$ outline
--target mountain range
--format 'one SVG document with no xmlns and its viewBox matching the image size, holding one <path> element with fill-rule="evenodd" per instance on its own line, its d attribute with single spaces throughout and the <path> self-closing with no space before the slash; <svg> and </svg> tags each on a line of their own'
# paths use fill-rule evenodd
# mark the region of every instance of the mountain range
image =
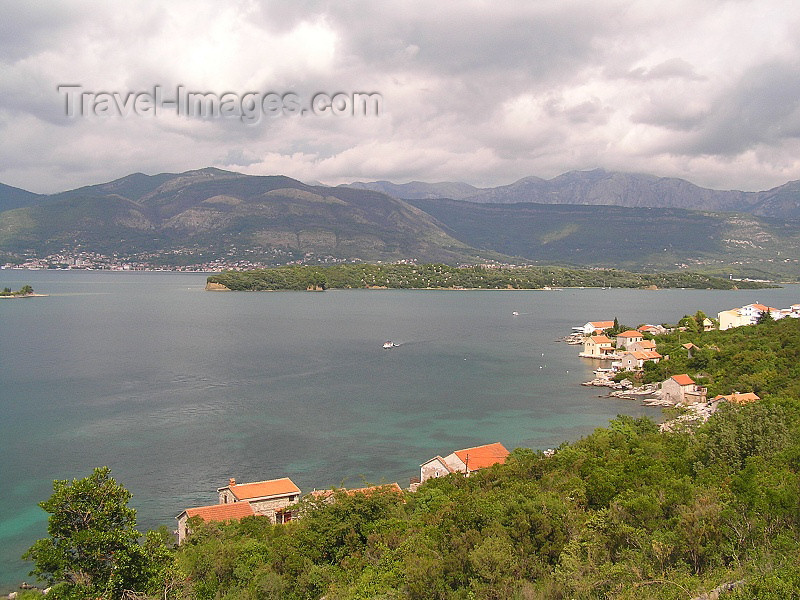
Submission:
<svg viewBox="0 0 800 600">
<path fill-rule="evenodd" d="M 211 168 L 179 173 L 133 174 L 117 180 L 44 196 L 0 184 L 0 260 L 17 262 L 20 258 L 81 250 L 128 257 L 159 265 L 204 264 L 214 260 L 283 264 L 294 261 L 394 261 L 405 259 L 451 263 L 491 261 L 627 268 L 646 271 L 688 268 L 714 274 L 734 273 L 740 276 L 798 278 L 800 249 L 800 182 L 792 182 L 765 192 L 729 192 L 703 189 L 683 180 L 601 171 L 571 172 L 550 180 L 528 177 L 511 185 L 482 190 L 462 183 L 356 183 L 345 186 L 308 185 L 285 176 L 252 176 Z"/>
<path fill-rule="evenodd" d="M 548 180 L 536 177 L 525 177 L 509 185 L 483 189 L 456 182 L 395 184 L 385 181 L 352 183 L 348 186 L 382 192 L 397 198 L 410 199 L 429 199 L 440 198 L 457 199 L 480 203 L 513 203 L 530 202 L 542 204 L 601 205 L 631 207 L 678 208 L 709 211 L 742 212 L 772 218 L 800 218 L 800 181 L 793 181 L 766 191 L 752 192 L 717 190 L 700 187 L 682 179 L 595 169 L 587 171 L 571 171 Z"/>
</svg>

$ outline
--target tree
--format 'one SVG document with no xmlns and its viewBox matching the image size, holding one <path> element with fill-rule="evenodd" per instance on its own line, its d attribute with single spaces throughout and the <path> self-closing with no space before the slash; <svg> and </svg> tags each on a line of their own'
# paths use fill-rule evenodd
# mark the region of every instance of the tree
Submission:
<svg viewBox="0 0 800 600">
<path fill-rule="evenodd" d="M 761 313 L 757 319 L 757 324 L 769 323 L 775 320 L 769 310 L 766 310 L 761 312 Z"/>
<path fill-rule="evenodd" d="M 102 466 L 83 479 L 53 481 L 53 496 L 39 504 L 48 514 L 48 538 L 38 540 L 22 558 L 34 561 L 35 565 L 31 574 L 45 580 L 51 585 L 54 598 L 100 598 L 117 600 L 126 591 L 143 591 L 151 585 L 160 572 L 168 568 L 169 554 L 166 550 L 166 540 L 149 534 L 144 546 L 139 544 L 140 533 L 136 529 L 136 510 L 127 506 L 131 493 L 110 477 L 111 469 Z"/>
<path fill-rule="evenodd" d="M 32 294 L 34 290 L 33 289 L 30 285 L 25 285 L 19 290 L 19 294 L 23 295 L 27 295 Z"/>
</svg>

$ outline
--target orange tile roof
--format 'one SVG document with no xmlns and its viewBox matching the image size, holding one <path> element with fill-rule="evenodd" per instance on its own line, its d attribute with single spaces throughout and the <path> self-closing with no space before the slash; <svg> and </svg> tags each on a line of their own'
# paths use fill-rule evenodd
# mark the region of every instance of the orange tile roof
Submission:
<svg viewBox="0 0 800 600">
<path fill-rule="evenodd" d="M 681 386 L 691 385 L 695 384 L 694 380 L 686 374 L 682 374 L 678 375 L 675 375 L 670 378 Z"/>
<path fill-rule="evenodd" d="M 454 452 L 459 459 L 466 464 L 468 469 L 471 471 L 487 467 L 496 464 L 503 464 L 510 452 L 500 443 L 492 443 L 481 446 L 458 450 Z"/>
<path fill-rule="evenodd" d="M 589 322 L 589 324 L 593 326 L 597 329 L 602 329 L 611 328 L 615 325 L 613 320 L 611 321 L 610 321 Z"/>
<path fill-rule="evenodd" d="M 277 479 L 243 484 L 231 484 L 227 486 L 238 500 L 250 500 L 260 498 L 273 496 L 299 494 L 301 490 L 288 478 Z"/>
<path fill-rule="evenodd" d="M 742 405 L 751 403 L 760 400 L 760 397 L 756 394 L 751 392 L 745 393 L 737 393 L 735 392 L 728 395 L 719 395 L 714 398 L 714 400 L 725 400 L 731 403 Z"/>
<path fill-rule="evenodd" d="M 345 492 L 347 495 L 352 496 L 356 494 L 370 494 L 376 491 L 382 491 L 394 493 L 402 493 L 402 489 L 397 482 L 390 484 L 384 484 L 354 489 L 344 489 L 346 488 L 337 489 L 315 490 L 310 493 L 314 498 L 326 498 L 333 495 L 338 491 Z"/>
<path fill-rule="evenodd" d="M 763 312 L 765 311 L 778 310 L 776 309 L 759 303 L 755 303 L 750 305 L 748 305 L 754 308 Z"/>
<path fill-rule="evenodd" d="M 662 355 L 654 351 L 645 350 L 639 351 L 628 352 L 636 358 L 642 360 L 649 360 L 657 358 L 662 358 Z"/>
<path fill-rule="evenodd" d="M 651 340 L 643 340 L 635 344 L 643 350 L 654 350 L 656 347 L 656 343 Z"/>
<path fill-rule="evenodd" d="M 617 335 L 617 337 L 629 338 L 638 337 L 642 337 L 642 333 L 638 331 L 628 330 Z"/>
<path fill-rule="evenodd" d="M 597 336 L 591 336 L 591 340 L 596 344 L 607 343 L 612 343 L 611 339 L 604 335 L 601 335 Z"/>
<path fill-rule="evenodd" d="M 189 508 L 184 511 L 189 518 L 197 516 L 206 521 L 223 521 L 233 519 L 239 519 L 248 516 L 252 516 L 255 514 L 250 504 L 245 502 L 238 502 L 236 503 L 222 504 L 199 507 Z"/>
</svg>

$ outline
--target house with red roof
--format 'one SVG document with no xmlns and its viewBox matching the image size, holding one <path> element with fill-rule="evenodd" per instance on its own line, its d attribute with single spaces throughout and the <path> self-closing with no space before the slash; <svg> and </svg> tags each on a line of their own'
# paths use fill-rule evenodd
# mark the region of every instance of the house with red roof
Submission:
<svg viewBox="0 0 800 600">
<path fill-rule="evenodd" d="M 723 401 L 738 405 L 746 405 L 760 400 L 760 397 L 756 394 L 752 392 L 742 393 L 734 392 L 727 395 L 719 395 L 713 398 L 713 402 L 718 402 Z"/>
<path fill-rule="evenodd" d="M 698 386 L 694 380 L 689 376 L 685 374 L 681 374 L 672 376 L 661 384 L 662 398 L 674 404 L 691 404 L 699 402 L 705 402 L 707 392 L 706 388 Z"/>
<path fill-rule="evenodd" d="M 606 330 L 614 327 L 614 322 L 613 320 L 607 321 L 587 322 L 581 329 L 582 333 L 587 336 L 601 333 Z"/>
<path fill-rule="evenodd" d="M 622 348 L 629 350 L 632 344 L 643 341 L 643 336 L 641 332 L 633 330 L 629 330 L 620 333 L 616 336 L 615 340 L 617 348 Z"/>
<path fill-rule="evenodd" d="M 473 472 L 497 464 L 503 464 L 510 452 L 500 443 L 492 443 L 484 445 L 455 451 L 444 458 L 438 455 L 420 465 L 420 483 L 432 478 L 439 477 L 458 472 L 468 475 Z"/>
<path fill-rule="evenodd" d="M 652 340 L 644 340 L 632 343 L 626 347 L 628 351 L 656 351 L 656 343 Z"/>
<path fill-rule="evenodd" d="M 285 509 L 299 500 L 301 491 L 290 478 L 283 478 L 250 483 L 238 484 L 234 478 L 230 479 L 228 485 L 218 488 L 219 500 L 220 505 L 240 503 L 246 503 L 251 506 L 254 514 L 267 517 L 274 523 L 283 523 L 292 520 L 292 512 Z"/>
<path fill-rule="evenodd" d="M 179 545 L 184 541 L 191 531 L 188 522 L 193 517 L 198 517 L 206 522 L 222 522 L 240 519 L 249 516 L 254 516 L 255 514 L 250 504 L 243 502 L 231 504 L 222 504 L 191 508 L 186 509 L 177 516 L 178 523 L 177 532 Z"/>
<path fill-rule="evenodd" d="M 314 490 L 309 495 L 314 499 L 323 500 L 327 502 L 332 502 L 337 493 L 346 494 L 347 496 L 364 495 L 370 495 L 376 493 L 384 493 L 395 494 L 402 498 L 403 491 L 398 482 L 388 484 L 383 484 L 354 489 L 338 488 L 334 489 Z"/>
<path fill-rule="evenodd" d="M 578 356 L 592 358 L 610 358 L 615 357 L 615 349 L 613 345 L 613 341 L 605 335 L 585 337 L 583 353 L 582 351 Z"/>
<path fill-rule="evenodd" d="M 645 362 L 651 361 L 657 363 L 662 359 L 662 355 L 655 351 L 630 351 L 624 353 L 618 362 L 613 363 L 613 366 L 621 370 L 625 370 L 632 371 L 642 369 Z"/>
</svg>

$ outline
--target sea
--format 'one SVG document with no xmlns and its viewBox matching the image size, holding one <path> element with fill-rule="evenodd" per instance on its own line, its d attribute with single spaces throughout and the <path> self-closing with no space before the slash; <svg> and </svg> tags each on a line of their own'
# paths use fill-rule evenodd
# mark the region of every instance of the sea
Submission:
<svg viewBox="0 0 800 600">
<path fill-rule="evenodd" d="M 31 566 L 20 557 L 37 538 L 46 537 L 47 515 L 37 504 L 51 496 L 53 479 L 85 478 L 95 466 L 111 466 L 113 476 L 132 493 L 140 530 L 176 524 L 175 518 L 184 508 L 217 503 L 217 489 L 234 476 L 240 483 L 289 476 L 304 493 L 323 488 L 398 481 L 405 488 L 426 459 L 461 448 L 498 441 L 508 447 L 550 448 L 586 435 L 620 414 L 660 418 L 660 411 L 632 401 L 606 398 L 602 389 L 580 386 L 598 365 L 577 355 L 581 348 L 558 341 L 576 325 L 615 318 L 628 325 L 673 322 L 700 309 L 709 314 L 756 301 L 784 308 L 800 301 L 800 285 L 753 291 L 582 289 L 526 291 L 332 290 L 324 292 L 206 292 L 205 274 L 166 272 L 36 271 L 0 269 L 0 288 L 29 284 L 44 297 L 0 301 L 0 592 L 12 590 L 27 579 Z M 383 349 L 389 339 L 398 346 Z"/>
</svg>

